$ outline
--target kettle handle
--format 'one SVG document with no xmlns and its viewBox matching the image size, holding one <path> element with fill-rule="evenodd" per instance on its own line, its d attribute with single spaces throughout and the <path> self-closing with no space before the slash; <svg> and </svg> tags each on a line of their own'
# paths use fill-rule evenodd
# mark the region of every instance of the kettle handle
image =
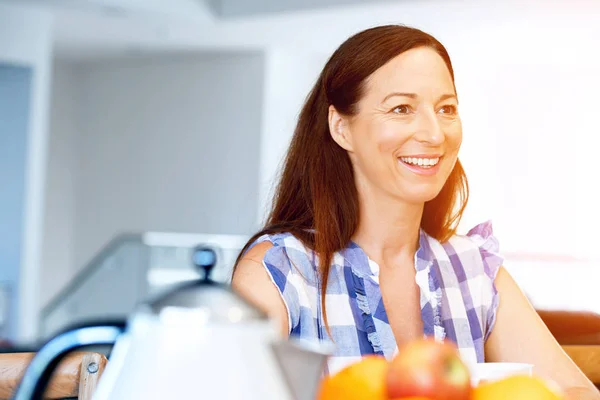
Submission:
<svg viewBox="0 0 600 400">
<path fill-rule="evenodd" d="M 82 325 L 72 328 L 51 339 L 37 352 L 26 370 L 14 396 L 12 400 L 41 400 L 54 370 L 65 356 L 72 351 L 82 347 L 94 345 L 110 345 L 115 343 L 117 339 L 125 330 L 126 321 L 116 321 Z"/>
</svg>

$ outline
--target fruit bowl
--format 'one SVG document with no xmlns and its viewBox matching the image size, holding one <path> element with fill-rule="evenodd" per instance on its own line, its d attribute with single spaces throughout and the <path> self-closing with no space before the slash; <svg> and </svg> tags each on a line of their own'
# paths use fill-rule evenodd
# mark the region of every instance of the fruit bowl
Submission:
<svg viewBox="0 0 600 400">
<path fill-rule="evenodd" d="M 470 368 L 463 362 L 455 345 L 448 342 L 441 343 L 430 339 L 422 339 L 407 344 L 400 349 L 395 357 L 389 361 L 382 356 L 370 355 L 341 369 L 333 374 L 325 377 L 321 383 L 317 400 L 502 400 L 561 400 L 562 396 L 552 385 L 532 374 L 532 365 L 516 363 L 482 363 L 474 365 Z"/>
</svg>

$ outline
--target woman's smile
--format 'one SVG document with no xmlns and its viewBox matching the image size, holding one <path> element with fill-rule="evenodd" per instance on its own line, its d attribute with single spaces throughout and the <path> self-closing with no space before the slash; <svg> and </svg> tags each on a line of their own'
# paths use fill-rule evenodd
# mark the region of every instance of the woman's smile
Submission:
<svg viewBox="0 0 600 400">
<path fill-rule="evenodd" d="M 412 155 L 408 156 L 403 156 L 398 158 L 399 164 L 401 164 L 403 167 L 416 174 L 426 176 L 431 176 L 436 174 L 439 170 L 440 162 L 443 156 L 441 155 Z"/>
</svg>

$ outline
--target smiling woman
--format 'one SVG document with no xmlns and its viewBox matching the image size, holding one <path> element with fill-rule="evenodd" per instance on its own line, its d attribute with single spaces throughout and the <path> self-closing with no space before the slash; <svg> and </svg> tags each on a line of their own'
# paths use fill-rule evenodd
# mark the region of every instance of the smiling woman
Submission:
<svg viewBox="0 0 600 400">
<path fill-rule="evenodd" d="M 285 335 L 335 343 L 336 353 L 329 359 L 329 373 L 372 353 L 392 358 L 400 346 L 424 335 L 456 343 L 463 359 L 471 364 L 493 361 L 509 361 L 534 364 L 536 374 L 552 380 L 581 398 L 600 399 L 591 384 L 562 350 L 504 268 L 490 222 L 478 225 L 462 236 L 455 232 L 469 197 L 466 175 L 457 157 L 463 140 L 452 66 L 447 51 L 439 41 L 418 29 L 394 25 L 371 28 L 352 36 L 337 49 L 324 68 L 301 111 L 266 227 L 252 237 L 238 257 L 232 281 L 233 288 L 278 320 Z"/>
</svg>

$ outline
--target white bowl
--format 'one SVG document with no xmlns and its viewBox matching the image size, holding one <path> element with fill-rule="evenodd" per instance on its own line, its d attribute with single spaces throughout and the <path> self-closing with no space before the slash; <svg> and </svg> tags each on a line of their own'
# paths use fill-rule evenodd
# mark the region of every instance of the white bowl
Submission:
<svg viewBox="0 0 600 400">
<path fill-rule="evenodd" d="M 477 385 L 481 382 L 488 381 L 494 381 L 515 375 L 524 375 L 531 376 L 533 372 L 533 364 L 519 363 L 495 362 L 497 363 L 479 363 L 471 367 L 471 380 L 473 385 Z"/>
</svg>

